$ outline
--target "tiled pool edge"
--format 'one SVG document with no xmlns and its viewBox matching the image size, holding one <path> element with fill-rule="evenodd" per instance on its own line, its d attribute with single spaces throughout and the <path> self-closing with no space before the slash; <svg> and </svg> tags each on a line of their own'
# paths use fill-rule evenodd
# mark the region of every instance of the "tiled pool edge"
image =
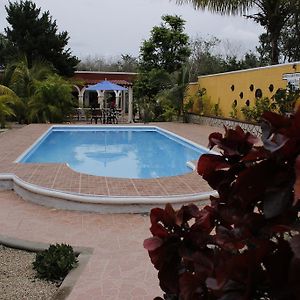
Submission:
<svg viewBox="0 0 300 300">
<path fill-rule="evenodd" d="M 202 205 L 208 203 L 210 196 L 215 196 L 218 194 L 214 191 L 190 194 L 155 196 L 122 196 L 98 195 L 75 193 L 68 192 L 45 188 L 23 181 L 14 174 L 0 174 L 0 189 L 5 190 L 13 190 L 21 197 L 25 200 L 41 205 L 53 208 L 91 212 L 106 213 L 140 213 L 149 212 L 151 208 L 158 206 L 162 207 L 167 203 L 172 203 L 175 207 L 179 207 L 184 204 L 201 202 Z"/>
<path fill-rule="evenodd" d="M 58 290 L 52 299 L 55 300 L 62 300 L 67 299 L 72 290 L 75 285 L 77 280 L 80 276 L 88 262 L 93 252 L 93 248 L 83 247 L 73 247 L 74 251 L 78 256 L 78 265 L 70 271 L 63 281 Z M 45 250 L 49 248 L 50 244 L 48 243 L 34 242 L 26 240 L 22 240 L 14 238 L 8 236 L 0 235 L 0 244 L 10 248 L 33 252 L 37 252 Z"/>
</svg>

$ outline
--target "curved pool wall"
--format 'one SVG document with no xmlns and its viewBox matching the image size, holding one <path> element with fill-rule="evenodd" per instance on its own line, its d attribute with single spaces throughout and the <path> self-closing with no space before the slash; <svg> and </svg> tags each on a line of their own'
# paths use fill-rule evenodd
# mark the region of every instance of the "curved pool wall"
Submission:
<svg viewBox="0 0 300 300">
<path fill-rule="evenodd" d="M 64 191 L 49 189 L 28 183 L 22 180 L 13 174 L 0 174 L 0 190 L 13 190 L 23 199 L 33 203 L 51 208 L 69 210 L 103 213 L 149 213 L 152 208 L 157 207 L 164 207 L 167 203 L 171 203 L 173 207 L 177 208 L 190 203 L 201 205 L 206 205 L 210 203 L 210 196 L 215 196 L 219 195 L 215 191 L 190 194 L 163 196 L 143 196 L 139 197 L 133 196 L 120 196 L 98 195 L 72 193 Z"/>
<path fill-rule="evenodd" d="M 153 207 L 164 207 L 166 203 L 170 203 L 177 208 L 181 206 L 192 202 L 201 205 L 209 203 L 210 196 L 217 196 L 216 192 L 206 188 L 203 190 L 198 188 L 198 192 L 192 193 L 186 190 L 177 194 L 159 195 L 155 195 L 151 196 L 147 195 L 143 196 L 99 194 L 87 194 L 67 191 L 40 186 L 26 181 L 12 173 L 2 173 L 0 176 L 0 189 L 12 189 L 20 196 L 24 199 L 34 203 L 52 208 L 103 213 L 148 213 Z M 21 155 L 15 161 L 15 163 L 20 161 L 24 156 L 49 134 L 53 127 L 65 128 L 70 126 L 67 125 L 63 126 L 53 126 L 43 134 Z M 197 147 L 204 148 L 202 149 L 209 150 L 195 143 L 176 134 L 161 128 L 151 126 L 151 128 L 156 128 L 176 138 L 179 138 Z M 195 174 L 197 180 L 202 180 L 199 176 Z M 172 181 L 172 176 L 167 179 Z M 195 167 L 191 162 L 191 167 Z M 145 128 L 139 126 L 136 128 Z"/>
</svg>

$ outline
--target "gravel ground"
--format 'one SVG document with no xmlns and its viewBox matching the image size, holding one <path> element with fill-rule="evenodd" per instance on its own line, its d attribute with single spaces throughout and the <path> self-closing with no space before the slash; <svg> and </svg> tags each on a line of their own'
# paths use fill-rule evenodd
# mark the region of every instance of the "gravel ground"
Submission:
<svg viewBox="0 0 300 300">
<path fill-rule="evenodd" d="M 36 274 L 32 267 L 32 263 L 35 259 L 35 253 L 19 250 L 3 247 L 5 246 L 0 245 L 0 300 L 33 300 L 42 299 L 44 300 L 51 299 L 59 288 L 54 284 L 50 282 L 36 278 L 35 274 Z"/>
</svg>

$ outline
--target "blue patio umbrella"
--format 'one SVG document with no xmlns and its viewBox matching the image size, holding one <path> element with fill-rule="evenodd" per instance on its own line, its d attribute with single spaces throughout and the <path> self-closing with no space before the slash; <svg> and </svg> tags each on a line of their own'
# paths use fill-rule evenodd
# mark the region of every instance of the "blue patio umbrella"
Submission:
<svg viewBox="0 0 300 300">
<path fill-rule="evenodd" d="M 102 81 L 94 85 L 90 85 L 86 90 L 91 91 L 123 91 L 128 89 L 126 88 L 121 86 L 113 83 L 107 80 Z"/>
</svg>

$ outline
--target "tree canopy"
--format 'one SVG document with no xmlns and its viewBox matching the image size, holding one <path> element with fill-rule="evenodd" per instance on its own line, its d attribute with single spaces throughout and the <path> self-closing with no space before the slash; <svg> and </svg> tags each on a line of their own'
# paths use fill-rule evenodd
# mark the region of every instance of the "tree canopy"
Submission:
<svg viewBox="0 0 300 300">
<path fill-rule="evenodd" d="M 79 61 L 76 57 L 72 55 L 70 49 L 65 47 L 68 45 L 69 37 L 67 31 L 58 32 L 58 27 L 55 20 L 52 20 L 49 11 L 43 12 L 32 1 L 26 0 L 25 1 L 15 2 L 11 2 L 6 6 L 7 18 L 9 26 L 5 28 L 5 33 L 7 41 L 13 45 L 16 55 L 20 56 L 25 55 L 30 68 L 35 59 L 38 58 L 48 61 L 53 65 L 60 75 L 71 76 L 74 72 L 75 68 Z"/>
<path fill-rule="evenodd" d="M 164 15 L 166 16 L 162 16 L 163 23 L 159 26 L 154 26 L 149 39 L 144 41 L 140 50 L 140 67 L 142 71 L 149 71 L 152 69 L 162 69 L 167 72 L 171 73 L 179 69 L 187 60 L 190 54 L 189 41 L 188 35 L 183 32 L 185 21 L 178 16 Z"/>
<path fill-rule="evenodd" d="M 244 15 L 250 13 L 250 9 L 255 8 L 259 11 L 258 12 L 250 15 L 246 15 L 246 17 L 250 18 L 265 28 L 269 37 L 271 48 L 271 63 L 276 65 L 279 61 L 279 47 L 278 43 L 280 36 L 281 30 L 291 17 L 294 11 L 299 5 L 299 0 L 177 0 L 177 3 L 192 3 L 196 9 L 204 9 L 206 8 L 213 12 L 216 12 L 222 14 L 240 14 Z"/>
</svg>

